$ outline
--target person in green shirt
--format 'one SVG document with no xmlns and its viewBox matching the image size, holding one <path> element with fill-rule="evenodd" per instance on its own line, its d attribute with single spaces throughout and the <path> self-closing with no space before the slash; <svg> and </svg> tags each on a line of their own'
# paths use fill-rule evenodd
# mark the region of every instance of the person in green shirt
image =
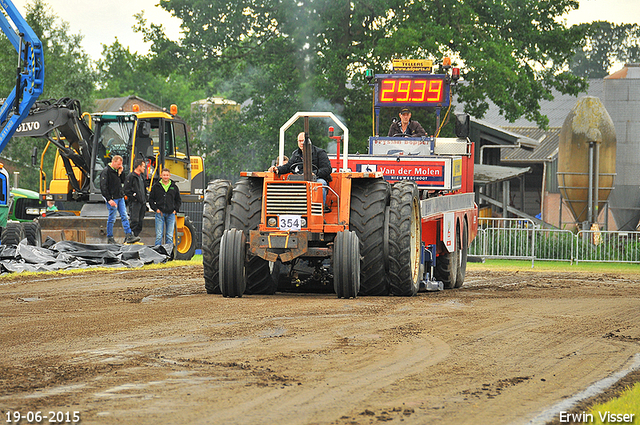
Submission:
<svg viewBox="0 0 640 425">
<path fill-rule="evenodd" d="M 154 184 L 149 195 L 149 204 L 151 208 L 155 213 L 155 230 L 156 234 L 155 245 L 161 245 L 163 242 L 163 233 L 164 235 L 164 244 L 173 244 L 173 239 L 176 220 L 176 214 L 179 210 L 181 205 L 180 191 L 176 185 L 171 179 L 171 173 L 169 169 L 163 168 L 161 175 L 161 179 Z"/>
</svg>

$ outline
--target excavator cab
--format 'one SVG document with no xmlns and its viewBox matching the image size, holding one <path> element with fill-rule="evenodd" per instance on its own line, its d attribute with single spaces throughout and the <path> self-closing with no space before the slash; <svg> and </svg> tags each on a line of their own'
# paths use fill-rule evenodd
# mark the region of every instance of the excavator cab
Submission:
<svg viewBox="0 0 640 425">
<path fill-rule="evenodd" d="M 94 117 L 94 150 L 96 153 L 93 158 L 91 177 L 92 184 L 91 189 L 90 200 L 96 197 L 93 195 L 100 195 L 100 174 L 109 164 L 114 155 L 118 155 L 123 156 L 124 172 L 128 174 L 131 161 L 131 154 L 132 134 L 135 124 L 134 117 L 125 115 L 112 115 L 114 116 Z"/>
</svg>

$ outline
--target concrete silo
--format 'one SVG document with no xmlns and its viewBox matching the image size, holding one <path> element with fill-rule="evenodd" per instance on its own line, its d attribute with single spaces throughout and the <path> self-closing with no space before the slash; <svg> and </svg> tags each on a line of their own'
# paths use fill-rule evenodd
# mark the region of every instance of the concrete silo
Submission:
<svg viewBox="0 0 640 425">
<path fill-rule="evenodd" d="M 604 104 L 614 123 L 617 138 L 616 172 L 615 187 L 610 197 L 611 210 L 619 230 L 635 230 L 640 220 L 640 64 L 625 64 L 623 69 L 604 78 Z"/>
<path fill-rule="evenodd" d="M 558 185 L 563 197 L 566 201 L 577 222 L 587 229 L 597 221 L 598 213 L 603 207 L 609 196 L 614 180 L 616 168 L 616 135 L 614 125 L 602 102 L 596 97 L 586 96 L 578 99 L 571 111 L 566 117 L 559 136 L 558 159 Z"/>
</svg>

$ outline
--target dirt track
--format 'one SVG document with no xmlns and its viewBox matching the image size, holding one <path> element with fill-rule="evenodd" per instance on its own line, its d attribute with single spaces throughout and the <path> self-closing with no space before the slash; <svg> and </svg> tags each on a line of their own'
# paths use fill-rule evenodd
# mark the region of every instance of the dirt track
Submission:
<svg viewBox="0 0 640 425">
<path fill-rule="evenodd" d="M 528 272 L 499 272 L 477 269 L 469 270 L 465 286 L 458 290 L 420 294 L 416 298 L 370 297 L 342 301 L 328 294 L 281 294 L 230 299 L 204 294 L 201 266 L 167 269 L 21 278 L 0 281 L 0 418 L 6 422 L 6 412 L 52 411 L 79 412 L 83 424 L 125 423 L 136 424 L 180 423 L 199 424 L 369 424 L 385 422 L 411 424 L 526 423 L 557 402 L 622 369 L 640 349 L 640 276 Z"/>
</svg>

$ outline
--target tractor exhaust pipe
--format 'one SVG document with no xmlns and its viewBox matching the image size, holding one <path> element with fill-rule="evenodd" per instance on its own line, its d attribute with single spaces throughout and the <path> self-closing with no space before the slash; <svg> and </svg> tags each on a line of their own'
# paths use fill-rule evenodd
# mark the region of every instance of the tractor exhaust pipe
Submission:
<svg viewBox="0 0 640 425">
<path fill-rule="evenodd" d="M 312 146 L 311 142 L 309 138 L 309 117 L 305 115 L 304 120 L 304 126 L 305 138 L 303 146 L 303 174 L 304 180 L 309 181 L 313 180 L 312 172 L 313 174 L 312 165 Z"/>
</svg>

